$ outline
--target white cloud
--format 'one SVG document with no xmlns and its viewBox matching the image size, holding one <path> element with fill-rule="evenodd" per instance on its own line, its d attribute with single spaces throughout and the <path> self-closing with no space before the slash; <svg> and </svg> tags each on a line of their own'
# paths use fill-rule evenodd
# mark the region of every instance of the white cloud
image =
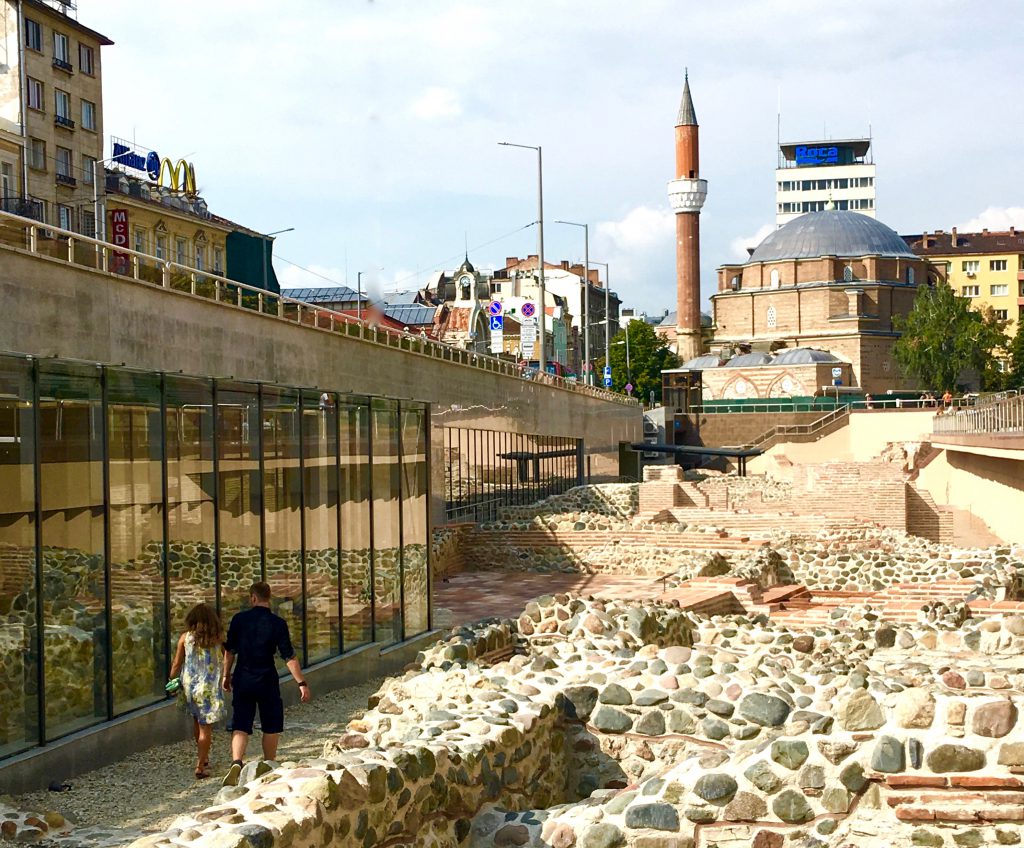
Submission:
<svg viewBox="0 0 1024 848">
<path fill-rule="evenodd" d="M 613 250 L 626 252 L 649 249 L 671 238 L 674 232 L 674 214 L 668 209 L 659 209 L 646 206 L 640 206 L 633 209 L 621 220 L 598 223 L 597 235 L 608 243 Z"/>
<path fill-rule="evenodd" d="M 433 120 L 458 117 L 462 114 L 462 107 L 456 92 L 446 88 L 434 86 L 426 89 L 411 105 L 410 110 L 414 116 L 422 120 Z"/>
<path fill-rule="evenodd" d="M 1024 229 L 1024 207 L 999 207 L 991 206 L 975 217 L 960 225 L 959 229 L 966 232 L 978 232 L 983 229 L 996 230 L 1006 230 L 1012 226 L 1019 229 Z"/>
<path fill-rule="evenodd" d="M 756 247 L 771 233 L 776 229 L 774 224 L 766 223 L 760 227 L 753 235 L 742 237 L 738 237 L 731 240 L 730 245 L 730 251 L 736 259 L 745 260 L 748 258 L 748 248 Z"/>
<path fill-rule="evenodd" d="M 659 309 L 675 303 L 675 220 L 671 210 L 642 205 L 633 208 L 619 220 L 602 222 L 597 225 L 591 253 L 608 262 L 612 290 L 618 293 L 624 304 L 649 309 Z"/>
</svg>

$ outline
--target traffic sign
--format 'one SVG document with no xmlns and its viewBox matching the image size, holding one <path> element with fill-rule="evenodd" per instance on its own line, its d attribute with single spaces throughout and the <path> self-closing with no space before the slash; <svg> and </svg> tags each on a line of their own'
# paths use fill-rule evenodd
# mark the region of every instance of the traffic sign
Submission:
<svg viewBox="0 0 1024 848">
<path fill-rule="evenodd" d="M 605 376 L 603 381 L 606 388 L 611 388 L 612 384 L 612 380 L 611 376 Z"/>
<path fill-rule="evenodd" d="M 631 394 L 634 388 L 632 384 L 631 383 L 627 383 L 625 387 L 625 390 L 627 394 Z"/>
<path fill-rule="evenodd" d="M 522 305 L 520 311 L 521 315 L 527 318 L 530 318 L 534 316 L 536 311 L 536 305 L 531 301 L 525 301 Z"/>
<path fill-rule="evenodd" d="M 605 365 L 603 371 L 603 375 L 605 379 L 610 379 L 612 375 L 612 370 L 610 365 Z"/>
<path fill-rule="evenodd" d="M 491 316 L 501 316 L 503 312 L 503 304 L 497 301 L 491 301 L 488 307 L 488 311 Z"/>
<path fill-rule="evenodd" d="M 842 367 L 833 367 L 831 370 L 832 378 L 841 378 L 842 374 Z"/>
<path fill-rule="evenodd" d="M 503 332 L 503 317 L 499 314 L 491 314 L 489 321 L 489 327 L 492 332 Z"/>
</svg>

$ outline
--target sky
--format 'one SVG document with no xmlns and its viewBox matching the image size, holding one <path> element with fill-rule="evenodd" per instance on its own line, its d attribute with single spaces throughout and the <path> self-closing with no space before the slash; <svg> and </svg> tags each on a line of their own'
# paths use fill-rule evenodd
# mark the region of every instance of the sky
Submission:
<svg viewBox="0 0 1024 848">
<path fill-rule="evenodd" d="M 655 314 L 675 305 L 674 225 L 665 190 L 674 166 L 673 127 L 687 67 L 700 129 L 701 175 L 710 185 L 701 220 L 701 276 L 704 301 L 716 288 L 716 266 L 741 259 L 773 226 L 778 108 L 783 140 L 874 135 L 878 219 L 905 233 L 958 228 L 1024 226 L 1024 110 L 1020 6 L 1011 0 L 977 3 L 925 0 L 703 2 L 670 0 L 78 0 L 78 19 L 116 42 L 103 50 L 104 132 L 194 163 L 199 187 L 211 210 L 261 233 L 293 228 L 276 239 L 274 264 L 283 285 L 352 284 L 361 270 L 364 284 L 380 292 L 423 285 L 435 270 L 457 268 L 466 249 L 477 268 L 494 268 L 537 250 L 537 156 L 534 151 L 498 146 L 501 141 L 543 146 L 545 260 L 583 260 L 583 229 L 554 223 L 557 218 L 589 224 L 591 260 L 609 263 L 611 287 L 627 305 Z"/>
</svg>

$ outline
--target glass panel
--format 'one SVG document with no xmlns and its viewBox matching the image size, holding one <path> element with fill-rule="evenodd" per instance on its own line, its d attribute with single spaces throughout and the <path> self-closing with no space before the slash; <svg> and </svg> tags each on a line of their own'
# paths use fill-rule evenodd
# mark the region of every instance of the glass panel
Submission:
<svg viewBox="0 0 1024 848">
<path fill-rule="evenodd" d="M 106 626 L 104 556 L 104 514 L 102 448 L 103 413 L 101 406 L 100 370 L 94 367 L 44 363 L 39 376 L 44 640 L 46 727 L 49 740 L 95 723 L 107 716 Z"/>
<path fill-rule="evenodd" d="M 110 577 L 114 714 L 163 699 L 167 671 L 163 547 L 162 436 L 159 375 L 110 369 L 107 373 L 107 412 L 109 467 Z"/>
<path fill-rule="evenodd" d="M 32 370 L 28 360 L 0 356 L 0 705 L 0 757 L 12 754 L 39 742 L 38 713 L 38 675 L 39 653 L 37 622 L 34 468 L 34 420 L 32 412 Z"/>
<path fill-rule="evenodd" d="M 264 494 L 266 553 L 266 579 L 272 590 L 271 609 L 287 622 L 297 656 L 302 659 L 302 533 L 299 400 L 297 390 L 265 386 L 263 390 L 262 420 L 264 471 Z M 284 665 L 279 655 L 276 661 L 283 672 Z"/>
<path fill-rule="evenodd" d="M 167 565 L 170 588 L 171 634 L 182 633 L 186 615 L 194 605 L 203 602 L 215 605 L 217 598 L 215 560 L 213 445 L 214 423 L 212 381 L 167 374 L 165 378 L 165 422 L 167 459 L 168 561 Z"/>
<path fill-rule="evenodd" d="M 304 488 L 306 625 L 308 662 L 314 663 L 340 653 L 338 538 L 338 417 L 337 398 L 333 393 L 303 392 L 303 472 Z"/>
<path fill-rule="evenodd" d="M 374 640 L 386 644 L 402 639 L 400 600 L 401 562 L 400 557 L 400 483 L 398 437 L 398 411 L 396 402 L 375 398 L 372 402 L 372 449 L 374 624 Z"/>
<path fill-rule="evenodd" d="M 342 636 L 343 648 L 347 650 L 372 641 L 372 590 L 370 578 L 370 550 L 371 528 L 369 437 L 369 406 L 366 402 L 342 401 L 339 405 L 340 442 L 340 478 L 339 485 L 342 526 L 341 530 Z"/>
<path fill-rule="evenodd" d="M 427 467 L 426 419 L 424 407 L 403 404 L 401 412 L 402 422 L 402 473 L 401 477 L 403 505 L 402 514 L 403 531 L 402 540 L 402 577 L 404 584 L 403 602 L 406 638 L 428 630 L 428 593 L 427 564 L 429 485 Z"/>
<path fill-rule="evenodd" d="M 256 387 L 224 382 L 217 385 L 217 478 L 219 538 L 219 584 L 221 617 L 226 626 L 234 614 L 248 605 L 248 588 L 262 578 L 260 511 L 261 507 L 260 465 L 260 420 Z"/>
</svg>

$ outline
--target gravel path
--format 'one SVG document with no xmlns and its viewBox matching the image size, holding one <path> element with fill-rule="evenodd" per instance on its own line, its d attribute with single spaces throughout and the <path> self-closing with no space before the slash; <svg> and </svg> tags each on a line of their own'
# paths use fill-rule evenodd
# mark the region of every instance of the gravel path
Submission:
<svg viewBox="0 0 1024 848">
<path fill-rule="evenodd" d="M 194 779 L 195 751 L 187 718 L 182 714 L 182 741 L 133 754 L 116 764 L 81 775 L 70 781 L 72 788 L 64 793 L 38 792 L 10 798 L 19 809 L 39 813 L 55 810 L 76 824 L 71 832 L 75 844 L 86 848 L 108 844 L 125 844 L 142 833 L 163 831 L 180 814 L 209 805 L 221 785 L 220 777 L 230 765 L 229 735 L 221 730 L 215 734 L 211 762 L 213 777 L 200 781 Z M 379 678 L 323 695 L 315 695 L 311 703 L 287 708 L 285 729 L 278 752 L 278 762 L 321 756 L 325 740 L 366 709 L 368 697 L 378 689 L 383 679 Z M 250 741 L 249 756 L 260 754 L 258 733 Z"/>
</svg>

